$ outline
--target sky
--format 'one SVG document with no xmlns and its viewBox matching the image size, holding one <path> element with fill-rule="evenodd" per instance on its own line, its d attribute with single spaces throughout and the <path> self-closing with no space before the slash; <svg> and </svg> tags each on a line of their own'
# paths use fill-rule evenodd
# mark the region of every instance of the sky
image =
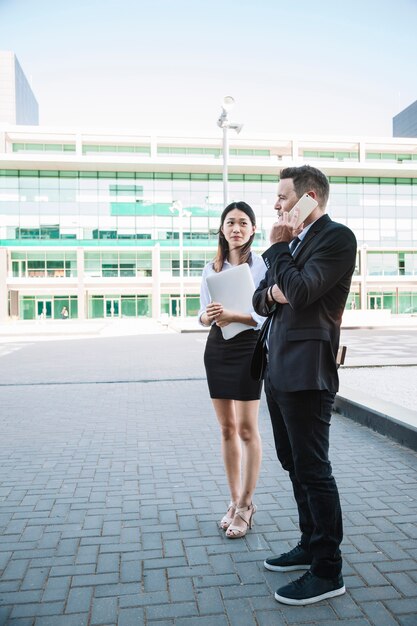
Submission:
<svg viewBox="0 0 417 626">
<path fill-rule="evenodd" d="M 305 135 L 384 137 L 392 136 L 392 117 L 417 99 L 417 0 L 219 0 L 0 0 L 0 50 L 13 50 L 30 82 L 39 104 L 41 125 L 102 129 L 127 129 L 145 133 L 153 132 L 191 134 L 200 132 L 221 133 L 216 124 L 224 95 L 233 95 L 236 104 L 230 115 L 231 121 L 245 124 L 242 131 L 247 136 Z"/>
</svg>

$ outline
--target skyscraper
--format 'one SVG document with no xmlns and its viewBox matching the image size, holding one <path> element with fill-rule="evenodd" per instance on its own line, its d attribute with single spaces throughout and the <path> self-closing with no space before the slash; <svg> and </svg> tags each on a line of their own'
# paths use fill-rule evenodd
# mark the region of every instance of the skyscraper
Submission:
<svg viewBox="0 0 417 626">
<path fill-rule="evenodd" d="M 10 51 L 0 51 L 0 122 L 15 125 L 38 125 L 39 121 L 39 117 L 38 104 L 32 90 L 15 54 Z"/>
<path fill-rule="evenodd" d="M 417 100 L 416 100 L 393 118 L 393 137 L 417 137 Z"/>
</svg>

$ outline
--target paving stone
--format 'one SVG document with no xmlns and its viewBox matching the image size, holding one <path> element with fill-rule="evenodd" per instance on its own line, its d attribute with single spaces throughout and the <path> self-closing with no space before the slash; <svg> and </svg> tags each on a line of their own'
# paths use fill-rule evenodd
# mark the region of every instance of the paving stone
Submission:
<svg viewBox="0 0 417 626">
<path fill-rule="evenodd" d="M 109 624 L 117 623 L 117 612 L 118 614 L 117 598 L 96 598 L 93 600 L 91 618 L 90 625 Z"/>
<path fill-rule="evenodd" d="M 196 597 L 199 610 L 200 614 L 204 615 L 223 614 L 224 610 L 223 601 L 222 597 L 218 588 L 209 588 L 205 589 L 200 589 L 196 590 Z"/>
<path fill-rule="evenodd" d="M 266 556 L 289 550 L 298 542 L 297 514 L 288 477 L 277 462 L 265 400 L 261 400 L 260 419 L 264 458 L 255 500 L 259 507 L 254 527 L 243 540 L 230 542 L 217 527 L 229 499 L 221 458 L 218 427 L 207 391 L 202 362 L 203 345 L 193 336 L 106 338 L 73 342 L 50 342 L 22 349 L 14 364 L 35 370 L 40 357 L 56 364 L 56 375 L 69 384 L 3 387 L 0 429 L 8 438 L 0 450 L 0 617 L 9 626 L 202 626 L 296 626 L 360 626 L 411 625 L 416 614 L 417 551 L 415 541 L 417 454 L 338 415 L 332 423 L 331 459 L 341 495 L 345 523 L 344 576 L 348 594 L 310 607 L 286 607 L 273 600 L 274 589 L 288 581 L 288 574 L 267 572 L 261 564 Z M 95 365 L 96 380 L 119 381 L 115 360 L 131 374 L 126 383 L 76 384 L 67 378 L 81 368 L 86 354 L 106 348 Z M 160 381 L 162 368 L 172 368 L 172 380 Z M 193 363 L 189 376 L 182 367 L 192 353 Z M 201 368 L 199 381 L 191 374 L 196 363 Z M 65 369 L 54 352 L 60 349 Z M 151 376 L 153 383 L 134 382 Z M 31 403 L 30 419 L 24 407 Z"/>
<path fill-rule="evenodd" d="M 172 602 L 186 602 L 195 600 L 195 592 L 192 580 L 185 578 L 180 579 L 173 579 L 169 581 L 169 589 L 170 597 Z"/>
<path fill-rule="evenodd" d="M 171 617 L 176 619 L 182 617 L 194 617 L 198 615 L 197 606 L 195 602 L 185 602 L 187 603 L 161 604 L 147 607 L 145 611 L 146 612 L 146 616 L 149 620 L 156 619 L 170 618 Z"/>
<path fill-rule="evenodd" d="M 67 598 L 71 582 L 71 578 L 68 576 L 63 577 L 50 577 L 47 582 L 43 593 L 42 600 L 44 602 L 49 602 L 63 600 Z"/>
<path fill-rule="evenodd" d="M 30 589 L 39 589 L 43 588 L 48 577 L 50 572 L 50 568 L 28 568 L 24 577 L 20 588 L 21 590 Z"/>
<path fill-rule="evenodd" d="M 97 561 L 97 565 L 96 569 L 97 573 L 119 572 L 119 554 L 100 554 Z"/>
<path fill-rule="evenodd" d="M 385 607 L 382 602 L 364 602 L 361 608 L 373 624 L 377 624 L 379 626 L 395 626 L 399 623 L 394 617 Z"/>
<path fill-rule="evenodd" d="M 23 578 L 25 574 L 29 564 L 29 560 L 23 559 L 13 560 L 9 562 L 2 575 L 1 579 L 5 581 L 8 580 L 18 580 Z"/>
<path fill-rule="evenodd" d="M 59 602 L 43 602 L 35 604 L 23 604 L 14 606 L 10 616 L 11 621 L 16 618 L 26 617 L 49 616 L 61 616 L 64 611 L 65 602 L 61 601 Z"/>
<path fill-rule="evenodd" d="M 133 608 L 135 609 L 123 609 L 119 610 L 117 626 L 145 626 L 145 617 L 143 609 Z"/>
</svg>

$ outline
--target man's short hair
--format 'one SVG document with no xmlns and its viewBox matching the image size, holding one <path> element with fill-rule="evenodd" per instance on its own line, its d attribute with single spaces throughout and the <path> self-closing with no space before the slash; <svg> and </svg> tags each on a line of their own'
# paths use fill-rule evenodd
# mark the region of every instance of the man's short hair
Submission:
<svg viewBox="0 0 417 626">
<path fill-rule="evenodd" d="M 323 172 L 316 168 L 308 165 L 305 165 L 297 167 L 288 167 L 280 171 L 280 179 L 293 179 L 294 189 L 297 196 L 299 198 L 305 193 L 311 190 L 316 192 L 320 206 L 324 208 L 327 203 L 329 195 L 329 181 Z"/>
</svg>

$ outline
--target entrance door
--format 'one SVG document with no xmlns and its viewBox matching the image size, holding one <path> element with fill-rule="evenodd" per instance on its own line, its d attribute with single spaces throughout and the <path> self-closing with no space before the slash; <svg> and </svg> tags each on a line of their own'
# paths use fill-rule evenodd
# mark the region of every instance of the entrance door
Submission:
<svg viewBox="0 0 417 626">
<path fill-rule="evenodd" d="M 37 300 L 37 317 L 41 319 L 50 319 L 52 316 L 52 301 L 50 300 Z"/>
<path fill-rule="evenodd" d="M 105 317 L 120 317 L 120 299 L 116 298 L 107 298 L 105 301 Z"/>
<path fill-rule="evenodd" d="M 383 299 L 382 295 L 369 295 L 368 300 L 368 308 L 372 310 L 378 309 L 382 309 L 383 307 Z"/>
<path fill-rule="evenodd" d="M 181 314 L 181 306 L 180 297 L 175 297 L 171 296 L 170 299 L 170 316 L 175 317 L 179 317 Z"/>
</svg>

